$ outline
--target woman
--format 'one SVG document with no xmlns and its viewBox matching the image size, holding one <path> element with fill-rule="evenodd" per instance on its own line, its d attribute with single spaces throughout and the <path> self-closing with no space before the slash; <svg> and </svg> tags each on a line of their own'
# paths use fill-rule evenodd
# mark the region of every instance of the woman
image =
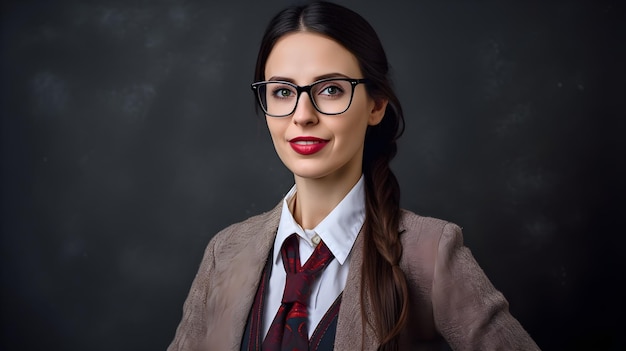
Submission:
<svg viewBox="0 0 626 351">
<path fill-rule="evenodd" d="M 169 350 L 407 350 L 440 349 L 444 342 L 456 350 L 537 350 L 537 346 L 509 311 L 507 301 L 492 285 L 463 243 L 460 227 L 444 221 L 419 216 L 399 208 L 399 184 L 388 166 L 396 151 L 396 141 L 404 127 L 401 106 L 390 85 L 387 58 L 373 28 L 359 15 L 341 6 L 324 2 L 287 8 L 273 18 L 264 35 L 258 56 L 253 91 L 263 112 L 277 153 L 284 164 L 294 175 L 295 185 L 278 206 L 271 211 L 226 228 L 210 241 L 184 307 L 183 317 Z"/>
</svg>

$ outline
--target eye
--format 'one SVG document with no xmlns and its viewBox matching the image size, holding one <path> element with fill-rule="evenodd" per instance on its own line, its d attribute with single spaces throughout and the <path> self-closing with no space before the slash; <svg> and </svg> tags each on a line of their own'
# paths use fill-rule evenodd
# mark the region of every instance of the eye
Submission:
<svg viewBox="0 0 626 351">
<path fill-rule="evenodd" d="M 272 90 L 272 96 L 276 98 L 283 99 L 291 97 L 296 93 L 291 89 L 283 86 L 284 87 L 277 87 Z"/>
<path fill-rule="evenodd" d="M 333 96 L 337 96 L 341 95 L 344 91 L 340 86 L 336 85 L 332 82 L 331 84 L 322 88 L 319 92 L 320 95 Z"/>
<path fill-rule="evenodd" d="M 336 94 L 340 93 L 340 89 L 338 87 L 334 86 L 330 86 L 326 88 L 321 92 L 324 94 L 332 95 L 336 95 Z"/>
</svg>

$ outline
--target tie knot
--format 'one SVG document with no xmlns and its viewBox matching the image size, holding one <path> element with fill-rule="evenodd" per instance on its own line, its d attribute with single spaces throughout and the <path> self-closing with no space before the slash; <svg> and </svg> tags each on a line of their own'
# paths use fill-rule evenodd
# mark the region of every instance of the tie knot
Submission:
<svg viewBox="0 0 626 351">
<path fill-rule="evenodd" d="M 287 273 L 285 289 L 283 294 L 282 303 L 289 303 L 298 302 L 304 305 L 308 305 L 308 300 L 310 296 L 311 290 L 311 284 L 315 277 L 309 273 L 305 272 L 298 273 Z"/>
</svg>

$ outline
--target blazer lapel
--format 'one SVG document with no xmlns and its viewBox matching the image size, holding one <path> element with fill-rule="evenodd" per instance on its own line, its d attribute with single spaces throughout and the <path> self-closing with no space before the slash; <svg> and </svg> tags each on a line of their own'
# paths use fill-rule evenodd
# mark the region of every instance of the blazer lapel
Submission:
<svg viewBox="0 0 626 351">
<path fill-rule="evenodd" d="M 226 350 L 239 350 L 249 313 L 260 282 L 262 272 L 265 267 L 268 256 L 271 252 L 280 216 L 282 203 L 264 215 L 258 217 L 254 220 L 244 222 L 233 231 L 230 238 L 224 241 L 215 256 L 222 258 L 223 262 L 216 262 L 216 276 L 218 280 L 214 286 L 210 295 L 211 304 L 222 313 L 215 313 L 216 318 L 213 332 L 208 333 L 214 340 L 210 340 L 209 345 L 224 345 Z M 237 271 L 237 276 L 231 273 Z"/>
<path fill-rule="evenodd" d="M 342 299 L 339 313 L 335 343 L 335 349 L 340 350 L 362 349 L 360 345 L 363 345 L 363 350 L 376 350 L 379 345 L 379 341 L 370 325 L 366 323 L 366 328 L 363 329 L 362 313 L 365 312 L 368 317 L 373 318 L 371 300 L 368 294 L 365 295 L 363 303 L 364 311 L 361 310 L 361 296 L 363 255 L 364 235 L 362 228 L 351 251 L 350 266 L 347 280 Z M 406 225 L 402 219 L 398 227 L 401 234 L 405 231 Z"/>
</svg>

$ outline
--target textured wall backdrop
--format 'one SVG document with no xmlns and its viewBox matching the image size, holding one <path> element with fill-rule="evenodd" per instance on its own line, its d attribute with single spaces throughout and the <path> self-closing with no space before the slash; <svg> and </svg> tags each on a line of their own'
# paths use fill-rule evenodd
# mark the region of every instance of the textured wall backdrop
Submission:
<svg viewBox="0 0 626 351">
<path fill-rule="evenodd" d="M 250 85 L 259 38 L 270 16 L 291 1 L 29 1 L 2 2 L 1 113 L 2 201 L 0 266 L 2 289 L 0 349 L 7 350 L 164 350 L 171 340 L 205 245 L 219 229 L 273 207 L 293 182 L 274 153 L 263 119 L 255 115 Z M 616 350 L 624 348 L 624 266 L 620 257 L 624 252 L 625 81 L 624 8 L 618 1 L 480 1 L 375 1 L 339 0 L 364 15 L 379 32 L 392 63 L 395 83 L 406 112 L 407 129 L 393 165 L 403 189 L 403 206 L 419 213 L 455 221 L 464 228 L 466 242 L 496 286 L 509 298 L 511 310 L 544 349 Z"/>
</svg>

